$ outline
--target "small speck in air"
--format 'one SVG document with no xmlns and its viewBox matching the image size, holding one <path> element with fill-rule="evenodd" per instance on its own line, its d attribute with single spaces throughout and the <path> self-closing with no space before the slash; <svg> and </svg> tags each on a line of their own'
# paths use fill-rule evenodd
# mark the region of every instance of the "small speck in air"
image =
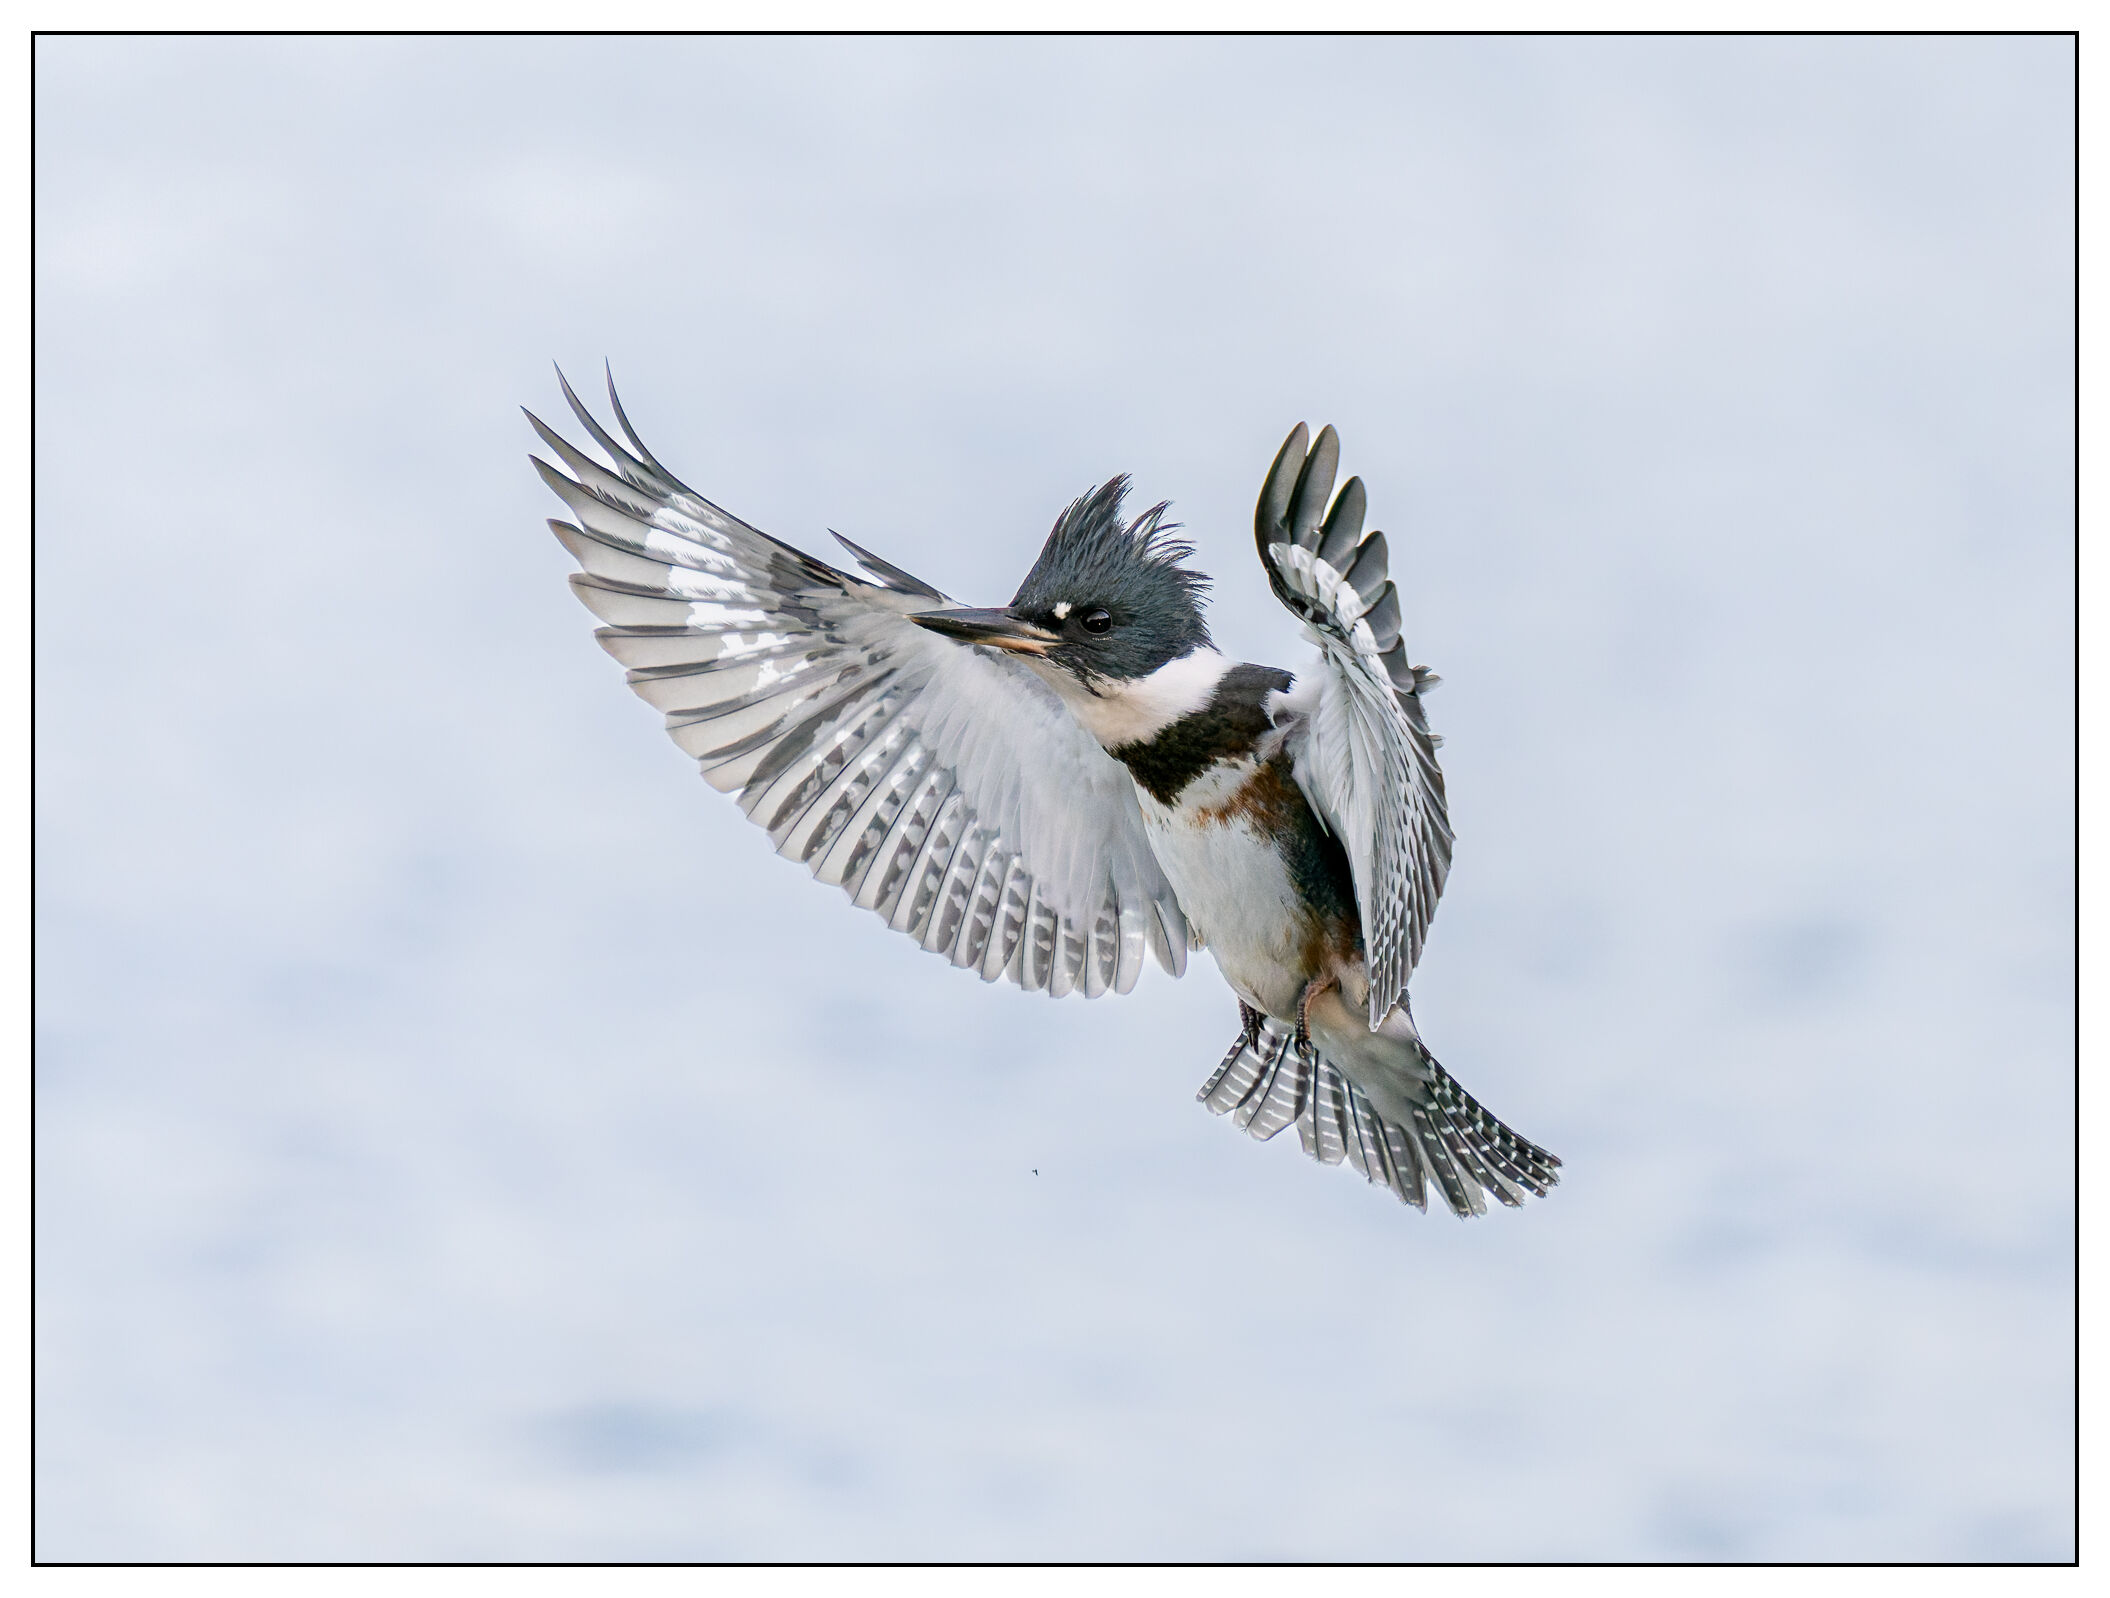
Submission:
<svg viewBox="0 0 2110 1598">
<path fill-rule="evenodd" d="M 1037 1167 L 1032 1170 L 1032 1174 L 1034 1174 L 1037 1178 L 1038 1172 Z"/>
</svg>

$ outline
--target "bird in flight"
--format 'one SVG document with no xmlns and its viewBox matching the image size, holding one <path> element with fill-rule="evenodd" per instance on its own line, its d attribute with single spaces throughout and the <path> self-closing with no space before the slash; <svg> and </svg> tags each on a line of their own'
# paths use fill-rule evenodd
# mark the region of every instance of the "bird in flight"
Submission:
<svg viewBox="0 0 2110 1598">
<path fill-rule="evenodd" d="M 1255 516 L 1259 561 L 1276 596 L 1302 623 L 1319 656 L 1303 674 L 1229 660 L 1214 649 L 1202 609 L 1208 579 L 1190 569 L 1161 503 L 1129 519 L 1120 475 L 1067 506 L 1008 606 L 972 609 L 838 534 L 858 571 L 840 570 L 747 524 L 682 484 L 639 441 L 609 383 L 618 442 L 563 383 L 565 398 L 605 462 L 527 417 L 562 467 L 533 462 L 574 518 L 549 525 L 582 569 L 569 579 L 636 694 L 664 713 L 670 737 L 790 857 L 952 964 L 1049 994 L 1129 992 L 1150 953 L 1173 976 L 1205 945 L 1240 1001 L 1241 1033 L 1197 1097 L 1261 1140 L 1295 1124 L 1307 1154 L 1357 1171 L 1422 1210 L 1430 1185 L 1461 1218 L 1547 1192 L 1561 1162 L 1495 1119 L 1436 1062 L 1415 1028 L 1406 991 L 1450 863 L 1452 832 L 1422 697 L 1438 679 L 1407 661 L 1383 533 L 1362 534 L 1367 494 L 1353 476 L 1334 494 L 1339 444 L 1333 429 L 1294 428 L 1266 475 Z"/>
</svg>

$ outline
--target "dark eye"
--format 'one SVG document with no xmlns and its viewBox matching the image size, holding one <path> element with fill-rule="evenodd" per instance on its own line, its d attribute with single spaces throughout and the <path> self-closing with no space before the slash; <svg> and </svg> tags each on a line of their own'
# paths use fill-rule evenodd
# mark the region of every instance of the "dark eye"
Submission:
<svg viewBox="0 0 2110 1598">
<path fill-rule="evenodd" d="M 1090 633 L 1102 634 L 1110 630 L 1113 624 L 1113 618 L 1109 612 L 1102 608 L 1094 608 L 1083 613 L 1080 619 L 1081 626 Z"/>
</svg>

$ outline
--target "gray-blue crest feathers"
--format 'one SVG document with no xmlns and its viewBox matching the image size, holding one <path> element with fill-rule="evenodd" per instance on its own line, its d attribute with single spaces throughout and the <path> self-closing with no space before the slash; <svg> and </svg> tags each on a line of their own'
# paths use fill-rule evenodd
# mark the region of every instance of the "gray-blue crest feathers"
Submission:
<svg viewBox="0 0 2110 1598">
<path fill-rule="evenodd" d="M 1085 648 L 1050 652 L 1081 673 L 1119 679 L 1140 677 L 1211 642 L 1201 609 L 1210 579 L 1178 564 L 1193 553 L 1192 545 L 1170 536 L 1180 525 L 1164 521 L 1170 502 L 1159 502 L 1129 522 L 1121 514 L 1130 479 L 1123 473 L 1072 502 L 1057 520 L 1037 560 L 1012 601 L 1013 613 L 1066 633 Z M 1110 613 L 1114 624 L 1102 635 L 1083 639 L 1063 623 L 1097 607 Z"/>
</svg>

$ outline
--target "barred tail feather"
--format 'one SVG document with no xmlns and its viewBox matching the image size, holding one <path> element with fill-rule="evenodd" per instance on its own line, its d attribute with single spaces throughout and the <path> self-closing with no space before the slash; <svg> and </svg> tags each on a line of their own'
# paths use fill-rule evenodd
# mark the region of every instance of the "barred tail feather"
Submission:
<svg viewBox="0 0 2110 1598">
<path fill-rule="evenodd" d="M 1404 1119 L 1386 1119 L 1366 1093 L 1313 1044 L 1297 1045 L 1294 1025 L 1264 1016 L 1242 1033 L 1196 1096 L 1216 1115 L 1228 1114 L 1256 1140 L 1266 1140 L 1295 1123 L 1305 1153 L 1327 1165 L 1346 1163 L 1373 1184 L 1388 1188 L 1403 1202 L 1426 1211 L 1428 1185 L 1434 1185 L 1452 1212 L 1462 1218 L 1485 1213 L 1487 1193 L 1508 1208 L 1519 1206 L 1527 1195 L 1543 1196 L 1558 1180 L 1559 1159 L 1513 1132 L 1476 1101 L 1418 1045 L 1417 1099 Z"/>
</svg>

